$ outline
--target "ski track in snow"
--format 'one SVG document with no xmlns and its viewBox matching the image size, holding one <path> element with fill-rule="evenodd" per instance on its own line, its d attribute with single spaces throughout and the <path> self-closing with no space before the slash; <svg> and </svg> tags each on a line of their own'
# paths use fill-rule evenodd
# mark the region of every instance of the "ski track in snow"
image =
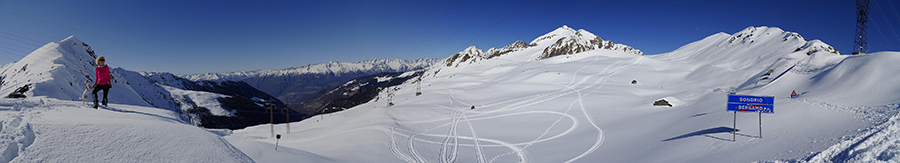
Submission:
<svg viewBox="0 0 900 163">
<path fill-rule="evenodd" d="M 441 162 L 444 163 L 454 162 L 458 153 L 458 138 L 457 127 L 462 114 L 458 110 L 451 114 L 452 118 L 451 125 L 447 134 L 444 140 L 441 145 L 441 152 L 440 154 Z M 458 113 L 461 116 L 457 116 Z"/>
<path fill-rule="evenodd" d="M 395 130 L 397 126 L 396 125 L 391 128 L 390 140 L 391 146 L 391 151 L 394 155 L 403 160 L 407 162 L 415 162 L 416 160 L 405 154 L 401 152 L 398 146 L 394 135 L 396 135 L 395 132 Z"/>
<path fill-rule="evenodd" d="M 627 69 L 636 66 L 640 64 L 641 58 L 637 57 L 635 63 L 621 68 L 613 71 L 613 74 L 602 77 L 600 80 L 595 81 L 594 85 L 601 84 L 590 92 L 586 94 L 582 95 L 580 91 L 577 91 L 579 95 L 578 100 L 580 106 L 586 118 L 594 128 L 598 130 L 598 136 L 597 140 L 593 146 L 589 150 L 574 158 L 566 162 L 571 162 L 581 158 L 595 151 L 603 143 L 604 139 L 604 134 L 603 130 L 599 128 L 590 116 L 587 111 L 583 104 L 582 96 L 590 94 L 596 91 L 605 84 L 600 83 L 605 83 L 606 79 L 610 76 L 623 72 Z"/>
<path fill-rule="evenodd" d="M 416 138 L 415 137 L 425 132 L 427 132 L 427 130 L 421 133 L 418 133 L 408 136 L 407 143 L 407 149 L 413 156 L 417 163 L 418 162 L 426 162 L 425 160 L 418 152 L 415 148 L 415 144 L 414 146 L 415 140 Z"/>
<path fill-rule="evenodd" d="M 582 158 L 592 153 L 604 143 L 605 132 L 595 123 L 583 103 L 583 97 L 592 94 L 604 86 L 609 78 L 637 65 L 641 64 L 641 58 L 637 57 L 630 59 L 622 59 L 608 66 L 600 72 L 582 77 L 578 80 L 578 73 L 597 62 L 601 57 L 597 56 L 594 61 L 575 72 L 569 83 L 559 90 L 510 99 L 488 104 L 480 105 L 479 108 L 491 108 L 497 106 L 503 107 L 486 111 L 478 111 L 466 109 L 455 105 L 469 106 L 470 104 L 455 98 L 452 89 L 447 89 L 448 95 L 448 105 L 435 105 L 453 111 L 449 117 L 417 121 L 409 121 L 397 122 L 397 124 L 423 124 L 450 121 L 419 132 L 403 130 L 396 125 L 391 128 L 391 151 L 399 158 L 407 162 L 427 162 L 416 149 L 415 143 L 439 144 L 441 148 L 439 162 L 455 162 L 457 158 L 460 147 L 474 147 L 477 162 L 494 162 L 507 155 L 515 154 L 520 162 L 527 162 L 527 156 L 523 150 L 537 143 L 553 140 L 569 134 L 579 125 L 579 119 L 569 113 L 577 103 L 584 117 L 591 126 L 597 130 L 597 137 L 594 144 L 582 153 L 565 162 L 572 162 Z M 520 115 L 525 114 L 548 114 L 561 116 L 551 124 L 544 132 L 531 141 L 514 143 L 485 138 L 480 138 L 470 122 L 475 121 Z M 535 111 L 509 112 L 562 97 L 575 93 L 576 97 L 565 112 L 541 111 Z M 508 148 L 510 152 L 494 156 L 490 161 L 486 161 L 483 148 L 492 148 L 495 147 L 503 147 Z M 570 119 L 573 123 L 566 131 L 546 138 L 552 129 L 565 118 Z M 412 157 L 399 150 L 394 136 L 407 137 L 407 149 Z M 459 135 L 457 129 L 461 120 L 465 120 L 471 132 L 472 137 Z M 447 133 L 443 135 L 428 134 L 431 130 L 448 127 Z M 443 141 L 439 142 L 422 138 L 422 136 L 426 137 L 443 138 Z M 459 143 L 460 139 L 473 141 L 473 144 Z M 396 129 L 413 134 L 408 135 L 395 131 Z M 630 65 L 626 62 L 634 60 Z M 486 142 L 491 144 L 480 144 Z"/>
<path fill-rule="evenodd" d="M 474 128 L 468 119 L 464 114 L 463 117 L 468 125 L 472 134 L 473 140 L 473 142 L 475 145 L 476 154 L 478 163 L 484 163 L 485 161 L 484 157 L 484 153 L 478 139 L 477 133 L 475 132 Z"/>
</svg>

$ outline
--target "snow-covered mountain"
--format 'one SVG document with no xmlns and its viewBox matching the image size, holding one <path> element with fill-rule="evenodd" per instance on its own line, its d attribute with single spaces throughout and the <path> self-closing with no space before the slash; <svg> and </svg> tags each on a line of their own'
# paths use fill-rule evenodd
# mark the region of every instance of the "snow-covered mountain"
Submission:
<svg viewBox="0 0 900 163">
<path fill-rule="evenodd" d="M 180 78 L 169 73 L 153 73 L 128 71 L 122 68 L 111 68 L 112 86 L 109 95 L 110 103 L 162 108 L 182 113 L 182 118 L 196 125 L 213 128 L 239 128 L 268 122 L 268 115 L 255 112 L 264 112 L 265 108 L 256 105 L 252 98 L 268 99 L 280 108 L 285 105 L 273 97 L 257 90 L 242 82 L 214 82 L 208 81 L 196 82 Z M 41 96 L 54 99 L 78 101 L 84 90 L 86 81 L 92 82 L 94 78 L 94 60 L 97 56 L 89 45 L 71 36 L 57 43 L 49 43 L 29 54 L 21 60 L 3 66 L 0 75 L 2 83 L 0 87 L 0 94 L 10 97 L 30 97 Z M 110 62 L 114 62 L 115 57 L 111 55 Z M 303 115 L 298 113 L 297 121 Z M 92 103 L 90 96 L 88 102 Z"/>
<path fill-rule="evenodd" d="M 49 43 L 32 52 L 20 60 L 3 66 L 0 75 L 2 82 L 0 86 L 0 94 L 5 95 L 20 94 L 26 97 L 43 96 L 64 100 L 78 100 L 84 90 L 86 81 L 93 82 L 96 55 L 89 45 L 77 39 L 73 35 L 57 43 Z M 147 102 L 136 91 L 130 87 L 128 81 L 123 80 L 121 72 L 126 70 L 119 68 L 111 68 L 112 82 L 111 96 L 116 96 L 109 99 L 113 103 L 143 106 L 152 106 Z"/>
<path fill-rule="evenodd" d="M 184 114 L 185 118 L 189 118 L 190 122 L 196 125 L 211 128 L 226 128 L 235 129 L 253 125 L 268 123 L 270 118 L 264 104 L 272 104 L 277 108 L 284 108 L 285 104 L 272 96 L 260 91 L 241 81 L 192 81 L 174 75 L 170 73 L 150 72 L 138 72 L 124 71 L 123 76 L 129 81 L 136 81 L 131 86 L 146 99 L 159 99 L 150 103 L 156 107 L 177 110 Z M 309 115 L 291 111 L 294 116 L 290 121 L 297 121 Z M 275 119 L 279 122 L 285 122 L 285 117 L 279 116 Z"/>
<path fill-rule="evenodd" d="M 307 95 L 323 89 L 329 88 L 358 77 L 385 72 L 402 72 L 424 68 L 440 62 L 440 59 L 417 59 L 413 60 L 391 59 L 373 59 L 353 63 L 332 61 L 328 63 L 313 64 L 279 70 L 267 70 L 245 71 L 222 73 L 211 73 L 184 75 L 181 77 L 196 81 L 224 81 L 228 80 L 245 82 L 258 89 L 288 103 Z"/>
<path fill-rule="evenodd" d="M 582 29 L 575 30 L 565 25 L 557 29 L 535 39 L 529 44 L 521 41 L 517 41 L 500 49 L 492 48 L 487 51 L 483 51 L 475 46 L 471 46 L 463 51 L 451 56 L 444 61 L 444 65 L 449 66 L 458 66 L 462 63 L 474 63 L 480 60 L 489 59 L 507 54 L 513 52 L 525 50 L 540 50 L 540 53 L 530 52 L 524 52 L 533 56 L 522 56 L 509 59 L 524 60 L 540 60 L 562 55 L 570 55 L 591 50 L 602 49 L 617 51 L 639 55 L 644 55 L 641 51 L 626 45 L 613 43 L 611 40 L 604 40 L 594 34 Z"/>
<path fill-rule="evenodd" d="M 391 97 L 392 107 L 385 100 L 373 101 L 342 111 L 291 124 L 291 132 L 284 131 L 284 125 L 275 125 L 275 132 L 283 134 L 279 150 L 289 151 L 284 153 L 263 152 L 276 141 L 268 136 L 269 126 L 256 126 L 236 131 L 224 138 L 256 161 L 281 162 L 304 160 L 315 162 L 754 162 L 860 162 L 899 161 L 900 143 L 900 96 L 895 96 L 900 90 L 900 64 L 900 52 L 881 52 L 853 56 L 843 55 L 820 40 L 804 40 L 799 34 L 772 27 L 750 27 L 733 34 L 717 33 L 668 53 L 646 56 L 626 46 L 583 46 L 592 39 L 561 39 L 557 37 L 591 36 L 564 26 L 528 44 L 516 42 L 499 55 L 472 47 L 449 58 L 442 64 L 427 68 L 422 80 L 411 80 L 380 92 L 379 98 Z M 775 114 L 764 114 L 725 112 L 726 95 L 730 93 L 775 96 Z M 673 107 L 653 106 L 654 101 L 667 100 Z M 797 91 L 801 96 L 789 98 L 791 91 Z"/>
<path fill-rule="evenodd" d="M 189 102 L 197 104 L 197 108 L 208 109 L 206 114 L 230 114 L 224 110 L 216 111 L 216 99 L 204 99 L 196 97 L 222 97 L 218 94 L 211 95 L 198 91 L 184 90 L 154 83 L 137 73 L 120 68 L 111 68 L 112 80 L 109 96 L 109 106 L 95 109 L 78 99 L 85 88 L 84 82 L 93 79 L 96 54 L 88 44 L 71 36 L 61 41 L 49 43 L 34 51 L 18 61 L 0 67 L 0 94 L 8 96 L 0 100 L 0 162 L 249 162 L 253 161 L 215 133 L 196 126 L 179 106 Z M 183 93 L 187 99 L 173 101 L 171 97 Z M 109 57 L 108 62 L 115 63 L 115 57 Z M 214 132 L 225 132 L 219 129 Z"/>
</svg>

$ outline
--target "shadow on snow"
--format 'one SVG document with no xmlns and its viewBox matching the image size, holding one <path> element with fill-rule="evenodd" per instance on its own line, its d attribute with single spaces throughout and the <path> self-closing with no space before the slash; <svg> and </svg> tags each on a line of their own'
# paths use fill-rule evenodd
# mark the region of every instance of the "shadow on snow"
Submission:
<svg viewBox="0 0 900 163">
<path fill-rule="evenodd" d="M 163 116 L 159 115 L 142 112 L 127 110 L 120 109 L 111 107 L 103 107 L 107 110 L 123 113 L 127 113 L 145 115 L 155 117 L 160 119 L 167 120 L 172 122 L 181 123 L 185 123 L 185 121 L 168 117 Z"/>
<path fill-rule="evenodd" d="M 739 129 L 735 129 L 730 127 L 714 127 L 716 128 L 711 128 L 690 133 L 678 136 L 663 140 L 661 141 L 668 141 L 680 139 L 689 137 L 698 136 L 703 136 L 719 140 L 728 141 L 733 141 L 730 139 L 726 139 L 708 135 L 708 134 L 723 133 L 730 133 L 734 131 L 740 131 Z M 756 137 L 743 134 L 736 134 L 741 136 L 750 137 Z"/>
</svg>

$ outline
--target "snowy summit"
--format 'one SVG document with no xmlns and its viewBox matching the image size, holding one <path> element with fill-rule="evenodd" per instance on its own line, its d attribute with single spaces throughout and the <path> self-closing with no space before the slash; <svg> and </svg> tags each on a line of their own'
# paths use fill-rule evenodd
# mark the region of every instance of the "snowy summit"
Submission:
<svg viewBox="0 0 900 163">
<path fill-rule="evenodd" d="M 463 51 L 451 56 L 443 63 L 447 66 L 458 66 L 462 63 L 473 63 L 477 61 L 501 56 L 518 51 L 528 51 L 526 52 L 518 52 L 515 57 L 505 57 L 508 59 L 525 61 L 530 60 L 540 60 L 562 55 L 571 55 L 587 51 L 599 49 L 618 51 L 638 55 L 644 55 L 641 51 L 626 45 L 620 44 L 616 44 L 608 40 L 604 40 L 597 36 L 585 30 L 581 29 L 577 31 L 565 25 L 557 29 L 535 39 L 530 43 L 527 44 L 521 41 L 517 41 L 500 49 L 492 48 L 486 52 L 474 46 L 469 47 Z"/>
</svg>

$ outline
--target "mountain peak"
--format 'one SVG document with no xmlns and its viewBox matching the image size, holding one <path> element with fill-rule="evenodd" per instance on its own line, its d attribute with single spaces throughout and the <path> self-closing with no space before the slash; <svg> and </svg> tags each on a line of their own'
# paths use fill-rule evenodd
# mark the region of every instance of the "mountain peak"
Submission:
<svg viewBox="0 0 900 163">
<path fill-rule="evenodd" d="M 30 53 L 21 59 L 0 68 L 0 76 L 4 76 L 3 80 L 4 84 L 0 88 L 0 94 L 9 94 L 20 88 L 30 88 L 23 92 L 19 92 L 27 97 L 42 96 L 66 100 L 77 100 L 84 88 L 83 83 L 92 81 L 94 73 L 94 66 L 97 66 L 93 62 L 96 56 L 90 46 L 74 37 L 70 36 L 60 41 L 48 43 Z M 121 83 L 121 79 L 111 82 L 119 87 Z M 139 101 L 131 104 L 147 106 Z M 115 94 L 125 92 L 117 90 L 110 94 Z M 112 75 L 116 76 L 115 69 L 111 69 Z"/>
<path fill-rule="evenodd" d="M 83 42 L 79 40 L 73 35 L 71 35 L 61 41 L 59 42 L 61 43 L 65 43 L 69 42 L 78 43 Z"/>
<path fill-rule="evenodd" d="M 574 29 L 567 26 L 568 25 L 562 25 L 564 26 L 560 27 L 557 29 L 556 30 L 571 31 L 575 31 Z"/>
<path fill-rule="evenodd" d="M 523 57 L 526 59 L 544 59 L 560 55 L 569 55 L 588 51 L 601 49 L 619 51 L 632 54 L 643 55 L 641 51 L 633 48 L 626 45 L 613 43 L 612 41 L 602 39 L 598 36 L 583 29 L 576 30 L 564 25 L 556 29 L 535 39 L 530 43 L 526 43 L 522 41 L 517 41 L 502 48 L 491 48 L 486 51 L 481 50 L 474 46 L 471 46 L 461 52 L 451 56 L 445 60 L 444 64 L 449 67 L 454 65 L 459 66 L 460 63 L 474 63 L 479 60 L 489 59 L 510 53 L 534 47 L 544 49 L 540 52 L 529 57 Z"/>
<path fill-rule="evenodd" d="M 562 26 L 546 34 L 539 37 L 531 42 L 532 43 L 536 43 L 540 41 L 549 39 L 553 37 L 559 36 L 564 37 L 574 36 L 578 36 L 582 35 L 581 32 L 583 31 L 591 35 L 594 35 L 582 29 L 576 31 L 576 30 L 565 25 Z"/>
<path fill-rule="evenodd" d="M 751 26 L 733 34 L 736 36 L 742 36 L 755 35 L 760 36 L 766 34 L 776 33 L 781 34 L 779 33 L 783 33 L 787 32 L 777 27 L 769 27 L 765 26 L 755 27 Z M 788 33 L 792 33 L 794 32 L 790 32 Z"/>
<path fill-rule="evenodd" d="M 624 52 L 642 55 L 644 54 L 642 52 L 626 45 L 616 44 L 611 41 L 602 39 L 598 36 L 583 29 L 575 30 L 564 25 L 565 26 L 559 28 L 532 41 L 531 44 L 544 45 L 550 44 L 544 50 L 539 59 L 543 59 L 561 55 L 573 54 L 596 49 L 621 50 Z"/>
<path fill-rule="evenodd" d="M 466 54 L 474 56 L 482 56 L 484 52 L 483 50 L 478 48 L 475 46 L 471 46 L 467 48 L 462 52 L 461 53 L 465 55 Z"/>
</svg>

